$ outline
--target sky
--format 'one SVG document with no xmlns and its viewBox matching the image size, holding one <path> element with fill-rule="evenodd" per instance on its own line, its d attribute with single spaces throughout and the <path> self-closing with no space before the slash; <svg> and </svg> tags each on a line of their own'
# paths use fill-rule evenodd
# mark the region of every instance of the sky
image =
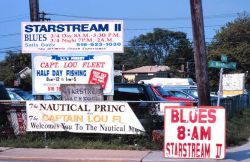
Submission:
<svg viewBox="0 0 250 162">
<path fill-rule="evenodd" d="M 160 28 L 187 33 L 187 37 L 192 41 L 192 29 L 190 7 L 190 0 L 125 0 L 121 1 L 115 0 L 46 0 L 39 0 L 39 8 L 40 12 L 49 13 L 44 18 L 49 18 L 53 21 L 76 21 L 95 20 L 102 19 L 107 20 L 111 19 L 124 20 L 124 42 L 125 46 L 132 39 L 146 33 L 153 32 L 153 28 Z M 26 22 L 30 21 L 29 6 L 29 0 L 4 0 L 0 2 L 0 61 L 4 59 L 6 51 L 10 50 L 15 51 L 21 51 L 21 22 Z M 216 33 L 223 26 L 237 18 L 238 14 L 244 12 L 250 13 L 250 0 L 203 0 L 202 3 L 203 8 L 204 26 L 205 36 L 206 42 L 210 42 Z"/>
</svg>

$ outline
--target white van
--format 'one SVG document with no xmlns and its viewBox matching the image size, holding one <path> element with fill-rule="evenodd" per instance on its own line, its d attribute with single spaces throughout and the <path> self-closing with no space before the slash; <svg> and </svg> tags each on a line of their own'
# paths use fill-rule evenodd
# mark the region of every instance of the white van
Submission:
<svg viewBox="0 0 250 162">
<path fill-rule="evenodd" d="M 174 87 L 172 88 L 177 87 L 197 87 L 195 82 L 190 78 L 151 78 L 153 79 L 145 80 L 141 80 L 137 83 L 153 84 L 152 85 L 162 86 L 166 87 L 164 86 Z"/>
</svg>

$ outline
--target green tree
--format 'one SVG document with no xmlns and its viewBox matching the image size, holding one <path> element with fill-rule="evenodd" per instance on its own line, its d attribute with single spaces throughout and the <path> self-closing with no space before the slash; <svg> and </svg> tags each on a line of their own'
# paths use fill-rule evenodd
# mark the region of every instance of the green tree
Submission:
<svg viewBox="0 0 250 162">
<path fill-rule="evenodd" d="M 8 51 L 4 61 L 0 62 L 0 80 L 4 82 L 7 87 L 13 87 L 14 85 L 14 79 L 15 81 L 18 77 L 18 72 L 19 72 L 26 67 L 32 68 L 31 67 L 31 59 L 30 54 L 27 54 L 15 53 L 11 51 Z M 26 90 L 30 90 L 32 86 L 31 85 L 31 77 L 24 80 L 21 80 L 21 84 L 20 87 Z"/>
<path fill-rule="evenodd" d="M 183 63 L 186 67 L 186 63 L 193 60 L 193 56 L 191 44 L 187 38 L 186 34 L 182 32 L 176 32 L 164 29 L 156 28 L 152 33 L 148 33 L 144 35 L 140 35 L 140 36 L 133 39 L 128 43 L 128 47 L 125 48 L 125 52 L 119 56 L 115 55 L 115 62 L 116 66 L 123 64 L 130 68 L 138 67 L 148 65 L 166 65 L 171 67 L 175 69 L 179 69 Z M 119 62 L 116 60 L 120 60 Z"/>
<path fill-rule="evenodd" d="M 209 53 L 208 58 L 210 60 L 220 60 L 220 57 L 219 57 L 221 53 L 225 54 L 230 59 L 227 61 L 233 61 L 237 63 L 237 72 L 243 73 L 249 71 L 250 61 L 250 16 L 245 13 L 244 13 L 240 15 L 233 21 L 228 23 L 218 31 L 210 45 L 208 49 Z M 212 69 L 209 70 L 210 81 L 210 85 L 213 86 L 218 86 L 218 70 Z M 232 72 L 231 70 L 227 70 L 226 72 Z M 247 79 L 248 79 L 249 82 L 249 76 Z"/>
</svg>

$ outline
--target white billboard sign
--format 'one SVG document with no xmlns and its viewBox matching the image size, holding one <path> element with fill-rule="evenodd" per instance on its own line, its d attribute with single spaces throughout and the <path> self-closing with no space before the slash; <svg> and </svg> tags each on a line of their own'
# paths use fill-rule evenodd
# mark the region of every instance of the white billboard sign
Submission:
<svg viewBox="0 0 250 162">
<path fill-rule="evenodd" d="M 56 22 L 23 22 L 21 26 L 22 46 L 22 53 L 42 53 L 65 52 L 77 53 L 80 52 L 112 52 L 123 53 L 124 49 L 123 34 L 123 20 L 104 20 L 102 21 L 88 21 Z"/>
<path fill-rule="evenodd" d="M 243 90 L 244 88 L 244 81 L 245 75 L 244 73 L 240 73 L 238 74 L 223 74 L 223 79 L 222 83 L 223 87 L 223 90 Z"/>
<path fill-rule="evenodd" d="M 113 95 L 113 86 L 114 82 L 113 75 L 113 53 L 104 53 L 100 54 L 90 53 L 85 53 L 83 54 L 32 54 L 32 85 L 32 90 L 33 94 L 41 95 L 44 94 L 61 94 L 60 88 L 60 84 L 100 84 L 103 90 L 103 95 Z"/>
<path fill-rule="evenodd" d="M 27 131 L 64 131 L 82 133 L 96 133 L 119 134 L 139 134 L 145 131 L 143 127 L 134 113 L 128 104 L 124 102 L 87 102 L 65 101 L 26 101 L 27 117 Z"/>
<path fill-rule="evenodd" d="M 239 95 L 243 94 L 243 91 L 245 87 L 244 85 L 245 83 L 245 74 L 243 73 L 239 73 L 237 74 L 223 74 L 222 85 L 223 95 L 224 97 L 228 96 L 232 96 Z"/>
<path fill-rule="evenodd" d="M 169 158 L 187 158 L 210 159 L 221 159 L 225 158 L 226 147 L 225 140 L 225 109 L 222 107 L 193 107 L 176 107 L 172 106 L 172 107 L 165 106 L 162 104 L 165 108 L 165 112 L 164 123 L 165 121 L 164 130 L 164 157 Z"/>
</svg>

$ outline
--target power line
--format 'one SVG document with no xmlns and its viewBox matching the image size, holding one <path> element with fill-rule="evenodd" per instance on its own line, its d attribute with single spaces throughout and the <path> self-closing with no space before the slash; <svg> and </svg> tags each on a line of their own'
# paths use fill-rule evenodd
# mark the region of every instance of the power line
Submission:
<svg viewBox="0 0 250 162">
<path fill-rule="evenodd" d="M 192 26 L 182 26 L 184 27 L 180 26 L 178 27 L 163 27 L 165 28 L 158 27 L 161 29 L 166 29 L 164 30 L 173 29 L 183 29 L 187 28 L 188 29 L 192 29 Z M 126 28 L 123 30 L 127 31 L 125 30 L 130 31 L 136 31 L 147 30 L 151 30 L 156 28 L 130 28 L 126 29 Z M 208 28 L 219 27 L 225 26 L 223 25 L 206 25 L 208 26 L 204 26 L 204 28 Z"/>
<path fill-rule="evenodd" d="M 6 34 L 0 35 L 0 37 L 6 37 L 13 36 L 20 35 L 20 33 L 9 33 L 11 34 Z"/>
<path fill-rule="evenodd" d="M 0 48 L 0 50 L 3 50 L 14 49 L 12 48 L 16 49 L 22 47 L 20 46 L 12 46 L 10 47 Z"/>
<path fill-rule="evenodd" d="M 77 18 L 94 19 L 104 20 L 105 19 L 118 19 L 130 21 L 170 21 L 185 20 L 189 19 L 190 21 L 191 17 L 181 17 L 157 18 L 121 18 L 117 17 L 112 18 L 108 17 L 99 17 L 83 16 L 71 15 L 65 14 L 51 13 L 47 13 L 48 15 L 57 16 L 66 17 Z M 223 14 L 207 15 L 203 17 L 207 19 L 224 18 L 231 17 L 235 17 L 239 15 L 239 13 L 224 13 L 226 14 Z M 245 12 L 248 13 L 248 12 L 249 11 Z"/>
<path fill-rule="evenodd" d="M 16 52 L 21 53 L 21 50 L 10 50 L 11 52 L 15 52 L 16 54 Z M 5 54 L 9 51 L 2 51 L 0 49 L 0 53 Z"/>
<path fill-rule="evenodd" d="M 1 23 L 7 23 L 13 21 L 19 20 L 27 17 L 27 14 L 26 16 L 22 15 L 23 16 L 17 16 L 9 17 L 5 20 L 2 20 L 6 18 L 1 18 L 0 24 Z"/>
</svg>

